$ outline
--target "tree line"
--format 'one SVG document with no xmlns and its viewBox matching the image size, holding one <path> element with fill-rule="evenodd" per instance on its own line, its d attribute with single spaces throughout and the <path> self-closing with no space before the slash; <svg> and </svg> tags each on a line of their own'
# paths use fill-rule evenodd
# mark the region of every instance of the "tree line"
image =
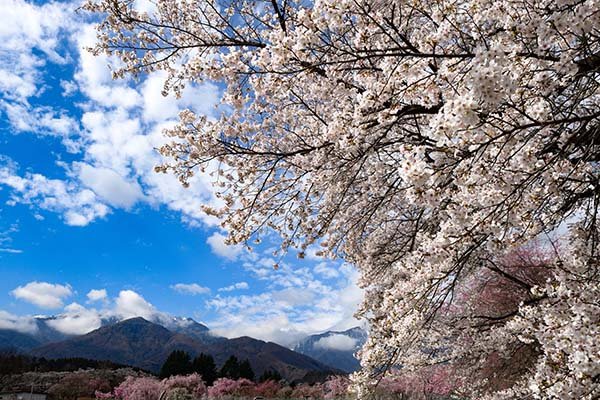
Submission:
<svg viewBox="0 0 600 400">
<path fill-rule="evenodd" d="M 0 375 L 18 374 L 35 371 L 40 372 L 48 372 L 52 371 L 59 372 L 65 372 L 76 371 L 82 369 L 106 369 L 115 370 L 121 368 L 130 367 L 124 365 L 105 360 L 91 360 L 83 358 L 69 358 L 51 359 L 39 358 L 20 354 L 0 353 Z M 133 369 L 140 370 L 138 367 Z"/>
<path fill-rule="evenodd" d="M 178 375 L 186 375 L 196 373 L 200 375 L 205 383 L 210 386 L 217 378 L 242 379 L 255 380 L 255 374 L 248 359 L 241 361 L 232 354 L 218 370 L 212 356 L 207 354 L 201 353 L 193 359 L 188 353 L 182 350 L 174 350 L 168 357 L 162 366 L 159 374 L 161 378 L 166 378 Z M 278 381 L 282 379 L 281 375 L 273 369 L 264 372 L 258 379 L 259 382 L 264 382 L 269 380 Z"/>
</svg>

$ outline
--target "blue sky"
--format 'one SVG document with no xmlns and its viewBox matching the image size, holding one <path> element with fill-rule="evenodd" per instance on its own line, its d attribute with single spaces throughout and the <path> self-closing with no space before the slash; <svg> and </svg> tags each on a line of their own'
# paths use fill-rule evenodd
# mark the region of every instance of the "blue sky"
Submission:
<svg viewBox="0 0 600 400">
<path fill-rule="evenodd" d="M 352 315 L 363 294 L 356 286 L 356 273 L 350 266 L 318 258 L 309 251 L 307 259 L 300 260 L 291 255 L 281 260 L 282 269 L 273 271 L 272 247 L 277 245 L 276 237 L 250 252 L 242 248 L 226 246 L 218 222 L 201 214 L 201 203 L 216 204 L 208 176 L 197 176 L 188 190 L 181 187 L 174 177 L 154 173 L 152 168 L 162 160 L 154 149 L 166 140 L 160 132 L 175 122 L 179 110 L 186 108 L 215 117 L 220 91 L 217 85 L 210 83 L 188 87 L 181 99 L 161 97 L 163 75 L 156 73 L 136 82 L 126 80 L 112 81 L 107 65 L 113 61 L 87 53 L 82 47 L 92 45 L 95 35 L 89 17 L 75 12 L 78 2 L 28 2 L 21 0 L 2 0 L 0 6 L 3 19 L 0 32 L 0 328 L 27 329 L 20 323 L 37 314 L 66 316 L 60 329 L 80 333 L 97 327 L 99 316 L 192 316 L 227 337 L 246 334 L 286 344 L 303 334 L 357 325 Z"/>
</svg>

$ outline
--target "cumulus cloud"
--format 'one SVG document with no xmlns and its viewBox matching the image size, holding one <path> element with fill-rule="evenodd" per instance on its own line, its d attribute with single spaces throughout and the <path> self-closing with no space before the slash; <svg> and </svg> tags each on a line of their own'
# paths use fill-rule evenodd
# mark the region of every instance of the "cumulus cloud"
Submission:
<svg viewBox="0 0 600 400">
<path fill-rule="evenodd" d="M 103 301 L 103 302 L 107 300 L 107 293 L 106 289 L 91 289 L 87 294 L 88 302 L 92 303 L 93 302 Z"/>
<path fill-rule="evenodd" d="M 59 308 L 63 306 L 63 300 L 73 295 L 72 289 L 70 285 L 50 284 L 52 283 L 34 281 L 18 287 L 10 293 L 16 298 L 30 303 L 42 308 L 51 309 Z"/>
<path fill-rule="evenodd" d="M 96 219 L 106 216 L 110 210 L 91 190 L 79 187 L 72 182 L 55 179 L 51 179 L 39 174 L 27 173 L 23 176 L 19 176 L 11 167 L 0 167 L 0 185 L 8 186 L 12 190 L 8 204 L 13 205 L 18 203 L 31 205 L 31 207 L 61 213 L 66 225 L 79 226 L 84 226 Z"/>
<path fill-rule="evenodd" d="M 64 63 L 65 59 L 57 53 L 61 43 L 57 40 L 60 32 L 69 28 L 74 21 L 71 17 L 74 4 L 50 2 L 43 5 L 36 5 L 23 0 L 5 0 L 0 3 L 0 11 L 6 20 L 0 27 L 0 43 L 2 50 L 7 51 L 22 52 L 25 57 L 20 64 L 35 66 L 41 61 L 27 58 L 35 55 L 34 48 L 42 52 L 54 62 Z"/>
<path fill-rule="evenodd" d="M 335 278 L 339 277 L 340 273 L 333 267 L 331 266 L 326 262 L 322 262 L 318 264 L 317 264 L 315 268 L 315 273 L 319 274 L 325 278 Z"/>
<path fill-rule="evenodd" d="M 140 201 L 156 207 L 163 205 L 181 214 L 183 221 L 190 224 L 217 225 L 217 218 L 202 213 L 201 204 L 206 203 L 216 206 L 221 202 L 214 196 L 208 175 L 196 174 L 188 189 L 183 188 L 175 176 L 155 173 L 154 166 L 163 162 L 156 149 L 168 141 L 161 132 L 177 122 L 179 109 L 188 108 L 211 115 L 220 95 L 218 87 L 209 83 L 188 85 L 180 97 L 161 95 L 164 73 L 158 72 L 148 75 L 144 81 L 113 80 L 108 67 L 114 60 L 106 56 L 95 57 L 84 49 L 96 42 L 94 26 L 78 19 L 72 2 L 54 2 L 40 6 L 21 0 L 0 1 L 0 11 L 11 20 L 0 27 L 0 111 L 11 125 L 13 131 L 60 136 L 67 151 L 80 153 L 81 158 L 70 163 L 64 163 L 65 177 L 47 178 L 40 170 L 18 175 L 14 169 L 3 168 L 0 172 L 0 186 L 8 186 L 11 206 L 18 203 L 29 204 L 37 216 L 40 209 L 60 214 L 67 225 L 84 226 L 109 214 L 112 208 L 130 209 Z M 59 108 L 54 100 L 45 106 L 43 93 L 48 87 L 44 74 L 46 63 L 63 63 L 69 60 L 78 60 L 74 77 L 62 76 L 59 85 L 67 96 L 77 91 L 83 97 L 77 105 L 82 111 L 81 115 Z M 28 102 L 32 96 L 37 96 L 35 107 Z"/>
<path fill-rule="evenodd" d="M 207 238 L 207 243 L 210 247 L 212 252 L 217 255 L 223 258 L 233 261 L 237 259 L 243 249 L 241 245 L 227 245 L 225 242 L 226 237 L 217 231 Z"/>
<path fill-rule="evenodd" d="M 237 290 L 242 290 L 249 289 L 249 286 L 247 282 L 242 281 L 228 286 L 224 287 L 218 289 L 219 292 L 227 292 Z"/>
<path fill-rule="evenodd" d="M 344 351 L 349 351 L 355 349 L 357 344 L 357 340 L 348 336 L 340 334 L 335 334 L 319 339 L 314 345 L 315 347 L 325 349 Z"/>
<path fill-rule="evenodd" d="M 305 288 L 297 287 L 289 287 L 272 293 L 272 298 L 276 301 L 288 306 L 292 307 L 297 306 L 312 306 L 316 295 L 313 291 L 307 290 Z"/>
<path fill-rule="evenodd" d="M 78 303 L 74 302 L 68 305 L 59 313 L 55 317 L 44 320 L 49 326 L 63 333 L 70 335 L 80 335 L 85 334 L 100 327 L 104 319 L 111 319 L 122 320 L 137 317 L 142 317 L 148 320 L 167 326 L 176 322 L 183 323 L 178 320 L 174 320 L 169 314 L 159 311 L 139 294 L 131 290 L 122 290 L 114 301 L 108 301 L 105 289 L 93 290 L 88 293 L 87 297 L 96 301 L 103 301 L 104 308 L 100 309 L 86 307 Z M 29 333 L 33 333 L 38 329 L 34 317 L 28 316 L 19 317 L 0 310 L 0 329 L 6 329 Z"/>
<path fill-rule="evenodd" d="M 85 163 L 76 163 L 75 165 L 78 170 L 79 178 L 83 184 L 93 190 L 99 196 L 109 204 L 113 206 L 125 209 L 129 209 L 137 202 L 143 198 L 142 190 L 137 181 L 127 180 L 112 169 L 106 168 L 94 167 Z"/>
<path fill-rule="evenodd" d="M 178 284 L 171 285 L 170 288 L 175 291 L 181 294 L 192 295 L 197 295 L 210 293 L 210 289 L 202 286 L 196 283 L 185 284 L 183 283 L 176 283 Z"/>
<path fill-rule="evenodd" d="M 77 303 L 72 303 L 65 307 L 64 312 L 56 318 L 47 320 L 46 323 L 53 328 L 65 334 L 72 335 L 80 335 L 85 334 L 100 327 L 101 325 L 101 318 L 99 313 L 94 309 L 88 309 Z"/>
<path fill-rule="evenodd" d="M 262 264 L 268 265 L 272 260 L 254 260 L 245 268 L 267 283 L 269 290 L 262 293 L 251 295 L 225 296 L 219 294 L 206 302 L 207 307 L 214 310 L 216 315 L 208 324 L 215 333 L 231 338 L 246 335 L 286 345 L 290 345 L 308 334 L 330 330 L 345 330 L 360 324 L 353 315 L 363 297 L 363 291 L 357 286 L 358 274 L 351 266 L 343 265 L 338 269 L 340 276 L 333 284 L 326 284 L 315 276 L 309 267 L 294 268 L 283 262 L 280 269 L 263 274 Z"/>
<path fill-rule="evenodd" d="M 219 99 L 219 92 L 216 85 L 209 83 L 205 83 L 201 85 L 193 85 L 186 89 L 179 99 L 168 96 L 164 96 L 160 95 L 164 87 L 164 82 L 168 75 L 163 71 L 158 71 L 147 77 L 141 88 L 141 93 L 143 100 L 143 119 L 147 122 L 159 122 L 170 119 L 177 115 L 181 109 L 192 108 L 196 113 L 203 114 L 211 114 L 214 110 L 214 105 L 218 103 Z"/>
<path fill-rule="evenodd" d="M 121 290 L 115 301 L 115 307 L 114 312 L 119 316 L 125 319 L 136 317 L 142 317 L 148 320 L 155 318 L 158 312 L 154 306 L 148 302 L 140 295 L 134 291 L 130 290 Z"/>
<path fill-rule="evenodd" d="M 29 103 L 32 97 L 39 97 L 46 88 L 45 66 L 48 62 L 62 64 L 66 63 L 68 59 L 65 43 L 68 33 L 74 26 L 75 4 L 71 2 L 48 2 L 40 6 L 24 0 L 5 0 L 0 3 L 0 13 L 5 19 L 0 27 L 0 111 L 4 114 L 14 133 L 27 131 L 39 135 L 51 135 L 61 137 L 68 151 L 74 151 L 77 146 L 75 138 L 79 133 L 78 123 L 63 110 L 56 108 L 56 104 L 33 106 Z"/>
<path fill-rule="evenodd" d="M 27 333 L 31 334 L 37 332 L 38 328 L 36 324 L 34 319 L 30 317 L 25 317 L 17 316 L 2 310 L 0 310 L 0 329 L 14 330 L 23 333 Z"/>
<path fill-rule="evenodd" d="M 14 103 L 4 101 L 0 101 L 0 109 L 3 109 L 6 116 L 15 133 L 24 132 L 30 132 L 45 136 L 57 136 L 61 137 L 63 143 L 69 152 L 74 153 L 79 151 L 81 144 L 77 138 L 80 133 L 79 123 L 74 118 L 70 116 L 63 110 L 56 110 L 48 106 L 38 106 L 34 107 L 28 104 Z"/>
</svg>

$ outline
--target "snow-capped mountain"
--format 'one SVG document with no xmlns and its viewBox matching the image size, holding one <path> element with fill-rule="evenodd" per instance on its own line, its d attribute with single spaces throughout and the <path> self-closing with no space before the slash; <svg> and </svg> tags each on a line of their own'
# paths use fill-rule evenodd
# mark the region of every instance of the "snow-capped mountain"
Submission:
<svg viewBox="0 0 600 400">
<path fill-rule="evenodd" d="M 83 323 L 84 315 L 80 316 L 72 314 L 59 314 L 52 316 L 48 316 L 40 315 L 32 317 L 32 322 L 29 330 L 0 329 L 0 350 L 15 350 L 21 352 L 27 352 L 35 348 L 45 344 L 58 342 L 80 335 L 64 333 L 61 329 L 61 323 L 68 319 L 71 324 L 74 320 L 81 319 Z M 202 343 L 211 343 L 220 339 L 211 333 L 208 327 L 199 323 L 191 318 L 181 317 L 168 317 L 164 315 L 158 315 L 150 321 L 155 323 L 173 332 L 187 335 Z M 125 319 L 114 315 L 101 318 L 100 323 L 100 327 L 105 327 L 114 325 Z"/>
</svg>

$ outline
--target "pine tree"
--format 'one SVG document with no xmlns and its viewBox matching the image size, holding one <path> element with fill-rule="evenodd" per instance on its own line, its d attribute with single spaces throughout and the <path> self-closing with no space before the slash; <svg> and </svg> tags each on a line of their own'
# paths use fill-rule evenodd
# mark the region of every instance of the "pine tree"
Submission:
<svg viewBox="0 0 600 400">
<path fill-rule="evenodd" d="M 269 369 L 264 372 L 259 378 L 259 382 L 263 382 L 270 381 L 278 382 L 282 380 L 282 376 L 275 370 L 273 369 Z"/>
<path fill-rule="evenodd" d="M 188 374 L 192 372 L 192 366 L 191 362 L 190 355 L 184 351 L 180 350 L 174 350 L 168 357 L 161 368 L 160 373 L 160 378 L 166 378 L 175 375 L 184 375 Z"/>
<path fill-rule="evenodd" d="M 192 371 L 200 374 L 203 380 L 207 386 L 211 386 L 217 377 L 217 371 L 215 363 L 213 358 L 211 355 L 207 355 L 201 352 L 192 362 Z"/>
<path fill-rule="evenodd" d="M 246 360 L 240 363 L 239 366 L 239 377 L 241 378 L 245 378 L 249 380 L 254 380 L 255 375 L 250 363 L 248 359 L 246 359 Z"/>
<path fill-rule="evenodd" d="M 240 365 L 238 359 L 232 354 L 223 365 L 220 370 L 219 375 L 221 377 L 225 377 L 233 379 L 238 379 L 240 376 Z"/>
</svg>

